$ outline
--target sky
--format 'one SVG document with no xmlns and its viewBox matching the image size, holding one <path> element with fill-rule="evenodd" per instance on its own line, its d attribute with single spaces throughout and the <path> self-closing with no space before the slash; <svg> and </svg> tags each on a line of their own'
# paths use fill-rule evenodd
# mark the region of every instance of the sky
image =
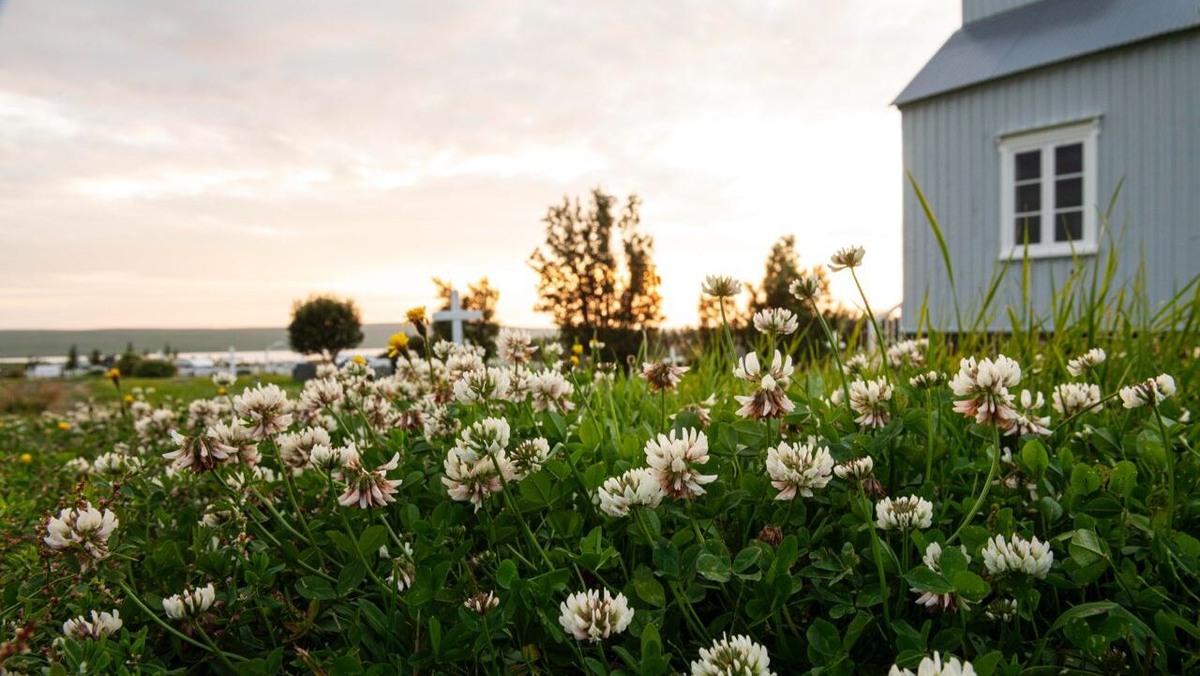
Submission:
<svg viewBox="0 0 1200 676">
<path fill-rule="evenodd" d="M 862 280 L 875 310 L 901 301 L 901 205 L 903 182 L 899 113 L 889 104 L 960 22 L 960 0 L 770 0 L 546 2 L 237 0 L 0 0 L 0 328 L 226 327 L 287 325 L 293 301 L 317 292 L 353 297 L 367 322 L 402 322 L 405 308 L 433 301 L 435 276 L 463 286 L 486 275 L 500 292 L 498 319 L 509 326 L 548 327 L 550 316 L 534 313 L 536 276 L 526 262 L 544 236 L 546 208 L 599 187 L 615 196 L 639 195 L 643 228 L 654 238 L 667 326 L 694 325 L 701 281 L 709 273 L 761 281 L 765 256 L 778 237 L 794 234 L 803 266 L 823 264 L 840 246 L 866 246 Z M 833 292 L 849 302 L 853 285 L 839 272 Z"/>
</svg>

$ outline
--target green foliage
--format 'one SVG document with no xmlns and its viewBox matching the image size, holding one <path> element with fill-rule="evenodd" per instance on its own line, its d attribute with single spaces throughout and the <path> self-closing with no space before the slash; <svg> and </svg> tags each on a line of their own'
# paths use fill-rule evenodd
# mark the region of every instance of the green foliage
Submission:
<svg viewBox="0 0 1200 676">
<path fill-rule="evenodd" d="M 132 376 L 138 378 L 168 378 L 172 377 L 176 374 L 177 370 L 176 366 L 170 361 L 154 359 L 141 359 L 134 366 L 131 372 Z"/>
<path fill-rule="evenodd" d="M 327 360 L 333 361 L 339 352 L 359 345 L 363 339 L 362 324 L 358 309 L 351 299 L 340 299 L 330 296 L 313 296 L 302 302 L 298 301 L 294 304 L 291 322 L 288 327 L 289 344 L 292 350 L 301 354 L 323 354 Z"/>
</svg>

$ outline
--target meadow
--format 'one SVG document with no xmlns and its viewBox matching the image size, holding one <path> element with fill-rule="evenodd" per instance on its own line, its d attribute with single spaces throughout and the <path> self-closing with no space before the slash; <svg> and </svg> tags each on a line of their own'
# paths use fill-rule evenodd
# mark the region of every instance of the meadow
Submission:
<svg viewBox="0 0 1200 676">
<path fill-rule="evenodd" d="M 954 336 L 927 329 L 911 340 L 814 356 L 794 351 L 793 314 L 812 307 L 816 290 L 799 279 L 794 306 L 756 315 L 757 340 L 744 348 L 722 331 L 684 366 L 665 362 L 650 344 L 631 369 L 602 361 L 602 345 L 535 342 L 519 332 L 503 332 L 490 364 L 478 347 L 438 343 L 426 354 L 397 349 L 397 374 L 379 378 L 354 361 L 289 390 L 272 383 L 204 382 L 154 392 L 114 377 L 104 392 L 60 413 L 4 416 L 0 425 L 0 505 L 4 553 L 0 568 L 0 670 L 9 673 L 275 673 L 904 674 L 1195 673 L 1200 667 L 1200 475 L 1194 422 L 1197 336 L 1195 287 L 1159 313 L 1141 312 L 1136 299 L 1081 283 L 1060 295 L 1061 317 L 1035 322 L 1018 307 L 1005 334 Z M 705 289 L 716 296 L 736 294 L 733 281 L 710 277 Z M 848 249 L 834 264 L 853 271 L 863 258 Z"/>
</svg>

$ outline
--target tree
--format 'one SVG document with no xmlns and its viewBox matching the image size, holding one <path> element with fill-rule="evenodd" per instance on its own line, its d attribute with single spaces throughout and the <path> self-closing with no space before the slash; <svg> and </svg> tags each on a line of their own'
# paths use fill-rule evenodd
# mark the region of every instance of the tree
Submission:
<svg viewBox="0 0 1200 676">
<path fill-rule="evenodd" d="M 93 348 L 90 354 L 90 364 L 94 367 L 100 365 L 102 361 L 102 357 L 101 352 L 98 348 Z"/>
<path fill-rule="evenodd" d="M 485 276 L 476 282 L 468 285 L 467 292 L 460 297 L 462 309 L 469 310 L 477 310 L 482 312 L 482 320 L 464 323 L 464 339 L 487 348 L 490 354 L 494 349 L 494 341 L 499 331 L 499 325 L 495 321 L 495 311 L 500 293 Z M 452 283 L 435 277 L 433 281 L 437 288 L 438 298 L 442 301 L 441 310 L 448 310 L 450 306 L 450 294 L 453 288 Z M 435 332 L 441 339 L 450 339 L 450 327 L 448 323 L 435 323 Z"/>
<path fill-rule="evenodd" d="M 293 307 L 292 320 L 288 327 L 289 344 L 292 350 L 305 355 L 322 353 L 328 361 L 333 361 L 341 350 L 352 348 L 360 344 L 363 339 L 362 324 L 359 310 L 351 299 L 339 299 L 332 296 L 315 295 L 302 302 L 297 300 Z"/>
<path fill-rule="evenodd" d="M 592 191 L 590 203 L 586 210 L 579 199 L 564 198 L 563 204 L 549 208 L 545 217 L 547 242 L 532 253 L 529 264 L 539 274 L 537 311 L 551 313 L 559 328 L 586 331 L 601 329 L 636 330 L 656 328 L 661 321 L 660 280 L 652 260 L 653 238 L 639 231 L 638 197 L 630 196 L 619 216 L 614 215 L 617 200 L 597 188 Z M 622 256 L 618 259 L 616 242 L 619 233 Z"/>
<path fill-rule="evenodd" d="M 65 369 L 73 371 L 79 368 L 79 360 L 78 349 L 76 345 L 72 344 L 69 349 Z"/>
</svg>

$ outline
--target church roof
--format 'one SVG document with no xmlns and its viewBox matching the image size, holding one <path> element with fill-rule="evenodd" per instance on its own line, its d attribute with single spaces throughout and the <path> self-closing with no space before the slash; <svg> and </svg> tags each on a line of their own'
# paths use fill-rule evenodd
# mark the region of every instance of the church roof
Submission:
<svg viewBox="0 0 1200 676">
<path fill-rule="evenodd" d="M 1200 26 L 1200 0 L 1041 0 L 967 24 L 954 33 L 902 92 L 893 103 L 900 107 L 916 101 L 1010 75 Z"/>
</svg>

